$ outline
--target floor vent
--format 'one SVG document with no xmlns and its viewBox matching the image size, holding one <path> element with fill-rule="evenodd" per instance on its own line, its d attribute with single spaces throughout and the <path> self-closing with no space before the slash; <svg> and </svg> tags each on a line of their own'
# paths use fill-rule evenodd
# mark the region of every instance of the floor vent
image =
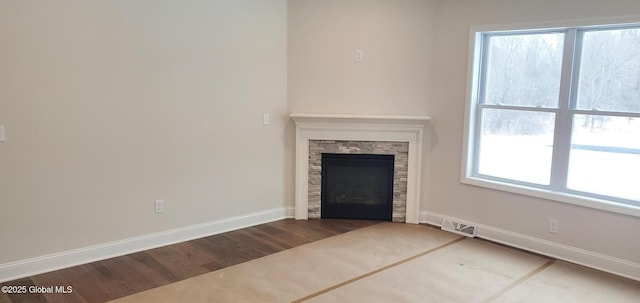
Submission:
<svg viewBox="0 0 640 303">
<path fill-rule="evenodd" d="M 477 229 L 476 226 L 458 222 L 452 220 L 444 217 L 441 229 L 443 230 L 459 234 L 469 237 L 475 237 Z"/>
</svg>

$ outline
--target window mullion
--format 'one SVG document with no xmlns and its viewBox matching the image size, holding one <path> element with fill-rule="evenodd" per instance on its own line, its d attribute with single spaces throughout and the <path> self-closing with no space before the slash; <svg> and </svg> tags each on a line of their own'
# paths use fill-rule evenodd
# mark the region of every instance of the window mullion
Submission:
<svg viewBox="0 0 640 303">
<path fill-rule="evenodd" d="M 550 188 L 554 190 L 564 190 L 566 187 L 571 144 L 572 120 L 572 116 L 571 109 L 574 103 L 574 84 L 578 82 L 573 78 L 578 77 L 580 44 L 579 34 L 576 29 L 570 29 L 565 34 L 565 39 L 563 55 L 561 78 L 558 109 L 556 113 L 551 172 Z"/>
</svg>

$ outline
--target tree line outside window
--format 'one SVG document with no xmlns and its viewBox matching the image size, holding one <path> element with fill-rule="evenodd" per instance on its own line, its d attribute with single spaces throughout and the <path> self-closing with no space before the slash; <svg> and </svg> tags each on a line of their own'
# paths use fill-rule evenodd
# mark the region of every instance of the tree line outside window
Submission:
<svg viewBox="0 0 640 303">
<path fill-rule="evenodd" d="M 483 32 L 479 41 L 480 52 L 477 87 L 474 125 L 469 133 L 474 137 L 472 149 L 472 174 L 477 177 L 520 185 L 531 185 L 557 191 L 582 194 L 592 197 L 640 205 L 640 189 L 631 182 L 640 171 L 640 26 L 623 26 L 506 32 Z M 569 142 L 557 141 L 566 137 Z"/>
</svg>

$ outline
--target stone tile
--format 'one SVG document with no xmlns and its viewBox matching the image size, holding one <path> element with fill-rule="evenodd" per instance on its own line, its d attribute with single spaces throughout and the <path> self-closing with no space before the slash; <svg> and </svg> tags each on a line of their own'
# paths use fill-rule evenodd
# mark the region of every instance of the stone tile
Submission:
<svg viewBox="0 0 640 303">
<path fill-rule="evenodd" d="M 394 154 L 394 208 L 392 216 L 394 222 L 404 222 L 406 215 L 406 205 L 408 154 L 408 142 L 363 141 L 316 140 L 309 140 L 309 185 L 308 189 L 309 199 L 309 210 L 321 201 L 319 199 L 321 188 L 316 187 L 321 185 L 321 153 L 369 154 Z M 321 217 L 321 214 L 316 215 L 314 210 L 314 218 Z M 395 207 L 396 204 L 401 204 L 402 208 Z"/>
</svg>

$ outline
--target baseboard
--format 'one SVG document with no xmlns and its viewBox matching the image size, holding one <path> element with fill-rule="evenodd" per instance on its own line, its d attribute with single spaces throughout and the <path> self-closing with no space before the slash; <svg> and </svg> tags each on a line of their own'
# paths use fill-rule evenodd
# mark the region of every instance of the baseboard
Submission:
<svg viewBox="0 0 640 303">
<path fill-rule="evenodd" d="M 640 264 L 590 251 L 525 235 L 490 226 L 474 223 L 477 227 L 477 237 L 514 247 L 537 253 L 543 255 L 577 264 L 629 278 L 635 280 L 640 281 Z M 420 223 L 423 223 L 440 226 L 444 217 L 450 218 L 462 222 L 466 220 L 431 212 L 420 212 Z"/>
<path fill-rule="evenodd" d="M 186 241 L 247 227 L 293 217 L 293 209 L 289 207 L 283 207 L 214 221 L 142 236 L 81 248 L 4 264 L 0 264 L 0 282 L 4 282 L 60 269 L 79 265 L 150 249 Z"/>
<path fill-rule="evenodd" d="M 284 208 L 285 213 L 285 217 L 288 218 L 294 218 L 295 216 L 295 207 L 291 206 L 289 206 Z"/>
<path fill-rule="evenodd" d="M 428 212 L 424 211 L 420 211 L 419 214 L 419 223 L 422 224 L 431 224 L 433 223 L 429 223 L 428 218 Z M 442 219 L 440 219 L 440 223 L 438 224 L 432 224 L 434 225 L 441 226 L 442 222 Z"/>
</svg>

